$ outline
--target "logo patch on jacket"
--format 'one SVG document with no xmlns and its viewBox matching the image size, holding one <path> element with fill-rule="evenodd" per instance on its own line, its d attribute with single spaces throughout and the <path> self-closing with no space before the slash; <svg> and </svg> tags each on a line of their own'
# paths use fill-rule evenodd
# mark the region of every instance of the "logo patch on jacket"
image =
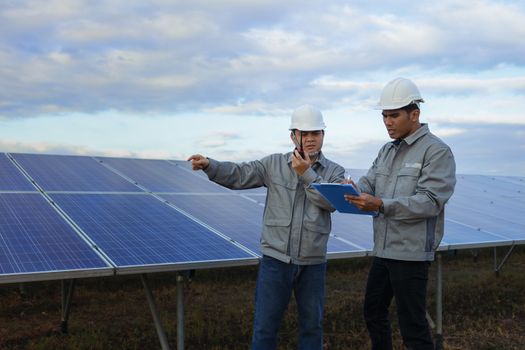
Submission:
<svg viewBox="0 0 525 350">
<path fill-rule="evenodd" d="M 422 168 L 422 164 L 420 163 L 405 163 L 405 165 L 404 166 L 408 168 L 413 168 L 420 169 Z"/>
</svg>

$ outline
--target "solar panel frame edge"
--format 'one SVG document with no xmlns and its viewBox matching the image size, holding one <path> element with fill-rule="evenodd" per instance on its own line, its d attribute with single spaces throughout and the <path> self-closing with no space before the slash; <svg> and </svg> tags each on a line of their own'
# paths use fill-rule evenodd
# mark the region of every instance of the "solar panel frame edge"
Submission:
<svg viewBox="0 0 525 350">
<path fill-rule="evenodd" d="M 173 272 L 214 268 L 236 267 L 256 265 L 260 262 L 260 257 L 254 255 L 253 257 L 207 261 L 200 261 L 176 263 L 157 264 L 130 266 L 120 266 L 115 268 L 115 275 L 124 275 L 148 273 Z"/>
<path fill-rule="evenodd" d="M 451 244 L 447 243 L 443 245 L 441 243 L 437 250 L 438 251 L 444 251 L 461 250 L 472 249 L 491 248 L 507 246 L 515 245 L 515 241 L 493 241 L 491 242 L 469 243 L 465 243 Z"/>
<path fill-rule="evenodd" d="M 331 260 L 344 259 L 351 258 L 366 257 L 370 255 L 370 251 L 348 251 L 346 252 L 327 252 L 327 260 Z"/>
<path fill-rule="evenodd" d="M 68 279 L 99 277 L 111 276 L 115 275 L 115 268 L 108 266 L 109 267 L 98 268 L 65 270 L 40 272 L 6 274 L 0 275 L 0 284 L 20 283 L 29 282 L 48 281 Z"/>
</svg>

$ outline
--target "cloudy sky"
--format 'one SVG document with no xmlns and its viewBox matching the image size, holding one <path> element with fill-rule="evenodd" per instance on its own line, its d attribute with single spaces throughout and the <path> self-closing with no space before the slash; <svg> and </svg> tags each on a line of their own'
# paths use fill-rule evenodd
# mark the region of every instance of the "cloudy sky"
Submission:
<svg viewBox="0 0 525 350">
<path fill-rule="evenodd" d="M 525 176 L 525 5 L 522 1 L 338 1 L 258 0 L 186 1 L 164 0 L 0 0 L 0 151 L 184 159 L 195 152 L 219 159 L 239 161 L 255 159 L 274 152 L 286 152 L 292 148 L 288 130 L 289 118 L 294 108 L 305 103 L 317 105 L 323 112 L 327 126 L 324 149 L 326 156 L 350 168 L 368 168 L 381 145 L 389 141 L 379 111 L 372 110 L 385 83 L 399 76 L 412 79 L 419 87 L 426 103 L 422 105 L 422 120 L 453 148 L 459 173 L 493 174 Z"/>
</svg>

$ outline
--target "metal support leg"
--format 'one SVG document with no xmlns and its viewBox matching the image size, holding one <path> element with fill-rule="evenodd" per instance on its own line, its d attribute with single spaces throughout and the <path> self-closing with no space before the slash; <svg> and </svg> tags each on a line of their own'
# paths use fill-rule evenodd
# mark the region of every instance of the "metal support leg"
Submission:
<svg viewBox="0 0 525 350">
<path fill-rule="evenodd" d="M 436 289 L 437 287 L 436 294 L 436 339 L 435 350 L 443 350 L 443 325 L 442 292 L 443 287 L 442 274 L 442 257 L 440 253 L 436 254 L 437 262 L 437 278 Z"/>
<path fill-rule="evenodd" d="M 62 316 L 60 325 L 60 329 L 62 333 L 68 333 L 68 322 L 70 311 L 75 282 L 74 278 L 70 280 L 61 280 L 62 298 Z"/>
<path fill-rule="evenodd" d="M 435 323 L 431 317 L 427 309 L 425 316 L 430 328 L 433 329 L 437 328 L 436 327 Z"/>
<path fill-rule="evenodd" d="M 498 275 L 497 268 L 497 247 L 495 247 L 493 248 L 494 254 L 494 270 L 496 273 L 496 275 Z"/>
<path fill-rule="evenodd" d="M 504 257 L 499 265 L 498 266 L 497 257 L 497 251 L 495 246 L 494 249 L 494 267 L 496 275 L 499 276 L 499 273 L 501 269 L 508 259 L 513 251 L 515 247 L 514 243 Z"/>
<path fill-rule="evenodd" d="M 153 318 L 158 337 L 161 344 L 161 348 L 164 350 L 170 350 L 169 345 L 159 317 L 158 311 L 156 307 L 152 293 L 147 281 L 147 276 L 142 273 L 141 278 L 145 291 L 148 302 Z"/>
<path fill-rule="evenodd" d="M 472 249 L 470 250 L 473 257 L 474 262 L 477 262 L 478 261 L 479 253 L 478 249 Z"/>
<path fill-rule="evenodd" d="M 19 283 L 19 292 L 22 297 L 26 296 L 27 292 L 25 283 Z"/>
<path fill-rule="evenodd" d="M 184 302 L 183 287 L 184 277 L 180 273 L 177 277 L 177 287 L 176 285 L 177 293 L 177 350 L 184 350 Z"/>
</svg>

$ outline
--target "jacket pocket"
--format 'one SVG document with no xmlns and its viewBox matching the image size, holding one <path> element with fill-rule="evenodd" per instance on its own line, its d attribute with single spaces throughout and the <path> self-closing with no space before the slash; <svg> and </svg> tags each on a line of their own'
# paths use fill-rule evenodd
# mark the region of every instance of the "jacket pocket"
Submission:
<svg viewBox="0 0 525 350">
<path fill-rule="evenodd" d="M 412 195 L 416 192 L 417 184 L 420 174 L 420 169 L 411 167 L 405 167 L 400 169 L 397 176 L 395 192 L 395 196 L 408 196 Z"/>
<path fill-rule="evenodd" d="M 277 226 L 265 225 L 262 232 L 261 241 L 261 246 L 265 248 L 269 248 L 276 251 L 280 252 L 282 254 L 286 254 L 288 245 L 289 233 L 289 227 L 281 226 Z"/>
<path fill-rule="evenodd" d="M 390 174 L 390 169 L 386 167 L 377 166 L 375 173 L 375 192 L 377 196 L 382 197 L 387 193 L 388 182 Z"/>
<path fill-rule="evenodd" d="M 303 226 L 299 256 L 305 258 L 324 258 L 326 255 L 327 246 L 327 242 L 329 238 L 330 227 L 328 225 L 328 230 L 324 229 L 323 232 L 317 231 L 312 228 L 318 228 L 314 225 L 310 225 L 305 223 Z"/>
<path fill-rule="evenodd" d="M 392 220 L 390 223 L 390 229 L 387 235 L 386 248 L 392 251 L 410 253 L 420 253 L 425 251 L 426 235 L 426 220 L 420 220 L 417 222 L 412 222 L 408 223 L 403 220 Z"/>
<path fill-rule="evenodd" d="M 286 181 L 280 177 L 271 178 L 271 180 L 267 195 L 268 196 L 267 203 L 264 214 L 264 224 L 275 226 L 286 226 L 290 225 L 291 221 L 293 202 L 297 185 L 297 181 Z"/>
<path fill-rule="evenodd" d="M 311 221 L 310 217 L 306 216 L 303 222 L 303 228 L 312 231 L 317 232 L 322 234 L 326 234 L 330 233 L 331 229 L 331 222 L 330 215 L 327 211 L 326 213 L 320 213 L 315 216 L 315 220 Z"/>
</svg>

